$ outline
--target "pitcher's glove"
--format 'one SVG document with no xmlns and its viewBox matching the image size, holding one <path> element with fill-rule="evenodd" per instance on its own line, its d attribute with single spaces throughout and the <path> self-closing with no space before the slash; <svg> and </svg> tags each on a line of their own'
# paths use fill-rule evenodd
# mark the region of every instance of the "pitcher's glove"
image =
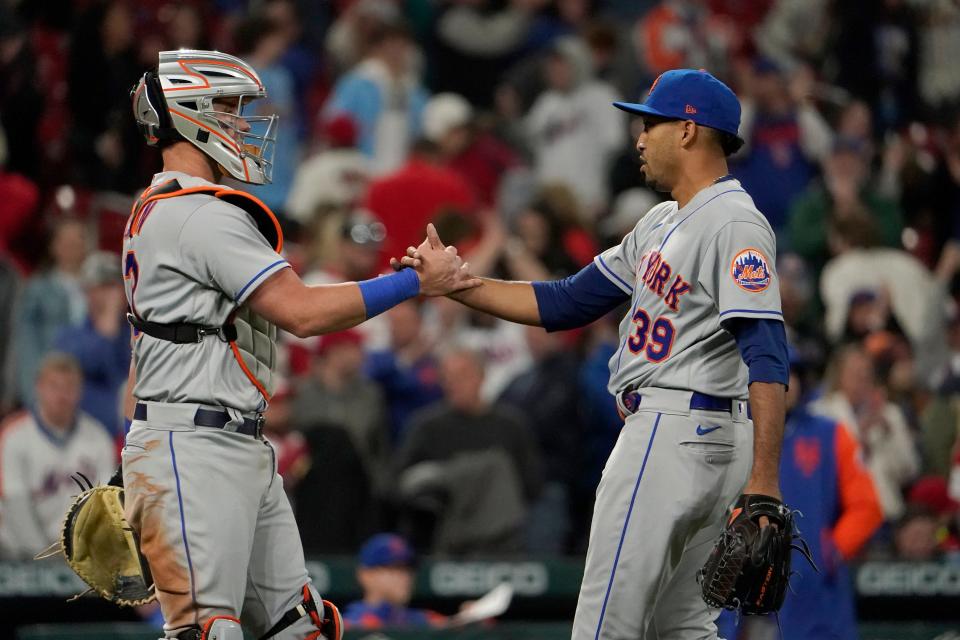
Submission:
<svg viewBox="0 0 960 640">
<path fill-rule="evenodd" d="M 89 585 L 89 589 L 104 598 L 122 606 L 135 606 L 148 603 L 154 599 L 153 581 L 147 564 L 140 552 L 137 538 L 124 516 L 122 483 L 116 474 L 110 484 L 94 486 L 84 475 L 78 474 L 87 484 L 74 477 L 82 491 L 69 506 L 61 530 L 61 539 L 46 550 L 37 555 L 38 559 L 62 553 L 70 567 Z"/>
<path fill-rule="evenodd" d="M 697 577 L 702 589 L 703 599 L 709 606 L 741 611 L 745 615 L 765 615 L 779 610 L 785 598 L 790 572 L 792 549 L 798 549 L 816 570 L 808 548 L 796 530 L 792 512 L 779 500 L 773 497 L 756 494 L 741 495 L 735 505 L 724 531 Z M 759 521 L 762 516 L 768 517 L 769 525 L 761 529 Z"/>
</svg>

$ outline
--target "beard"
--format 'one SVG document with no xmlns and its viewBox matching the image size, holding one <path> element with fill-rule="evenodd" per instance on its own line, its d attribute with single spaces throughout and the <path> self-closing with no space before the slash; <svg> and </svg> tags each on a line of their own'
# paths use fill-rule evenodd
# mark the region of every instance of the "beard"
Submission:
<svg viewBox="0 0 960 640">
<path fill-rule="evenodd" d="M 659 180 L 655 177 L 650 175 L 649 166 L 646 171 L 642 171 L 643 177 L 643 184 L 652 189 L 658 193 L 670 193 L 670 187 L 664 184 L 662 180 Z"/>
<path fill-rule="evenodd" d="M 645 186 L 659 193 L 671 193 L 671 188 L 663 183 L 663 181 L 658 179 L 650 174 L 650 168 L 648 163 L 642 158 L 640 159 L 641 169 L 641 174 L 643 178 Z"/>
</svg>

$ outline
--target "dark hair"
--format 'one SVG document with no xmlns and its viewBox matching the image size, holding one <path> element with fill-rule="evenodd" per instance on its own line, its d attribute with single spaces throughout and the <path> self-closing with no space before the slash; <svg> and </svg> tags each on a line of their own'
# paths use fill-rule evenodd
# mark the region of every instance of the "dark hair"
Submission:
<svg viewBox="0 0 960 640">
<path fill-rule="evenodd" d="M 731 133 L 714 129 L 715 134 L 715 138 L 724 153 L 725 156 L 729 156 L 740 150 L 744 146 L 744 141 L 736 135 Z"/>
</svg>

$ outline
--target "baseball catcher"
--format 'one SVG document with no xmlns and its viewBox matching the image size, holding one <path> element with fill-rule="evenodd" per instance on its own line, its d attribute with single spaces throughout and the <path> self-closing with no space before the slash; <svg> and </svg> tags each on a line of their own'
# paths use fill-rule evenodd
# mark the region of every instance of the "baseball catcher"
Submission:
<svg viewBox="0 0 960 640">
<path fill-rule="evenodd" d="M 783 604 L 791 572 L 791 549 L 797 549 L 816 568 L 806 544 L 799 536 L 794 523 L 793 512 L 777 498 L 764 495 L 748 494 L 741 496 L 734 506 L 726 527 L 698 575 L 704 601 L 711 607 L 738 610 L 745 615 L 765 615 L 778 611 Z M 768 525 L 761 527 L 760 519 L 767 517 Z"/>
</svg>

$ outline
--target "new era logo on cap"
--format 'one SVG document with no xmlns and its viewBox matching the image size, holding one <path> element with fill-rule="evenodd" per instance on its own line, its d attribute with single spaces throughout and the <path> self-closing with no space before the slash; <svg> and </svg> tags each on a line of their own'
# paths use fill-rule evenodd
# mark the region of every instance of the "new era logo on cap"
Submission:
<svg viewBox="0 0 960 640">
<path fill-rule="evenodd" d="M 653 83 L 643 103 L 615 102 L 614 106 L 630 113 L 682 120 L 691 120 L 701 125 L 737 135 L 740 123 L 741 111 L 739 100 L 729 87 L 706 71 L 689 69 L 675 69 L 663 73 Z"/>
</svg>

